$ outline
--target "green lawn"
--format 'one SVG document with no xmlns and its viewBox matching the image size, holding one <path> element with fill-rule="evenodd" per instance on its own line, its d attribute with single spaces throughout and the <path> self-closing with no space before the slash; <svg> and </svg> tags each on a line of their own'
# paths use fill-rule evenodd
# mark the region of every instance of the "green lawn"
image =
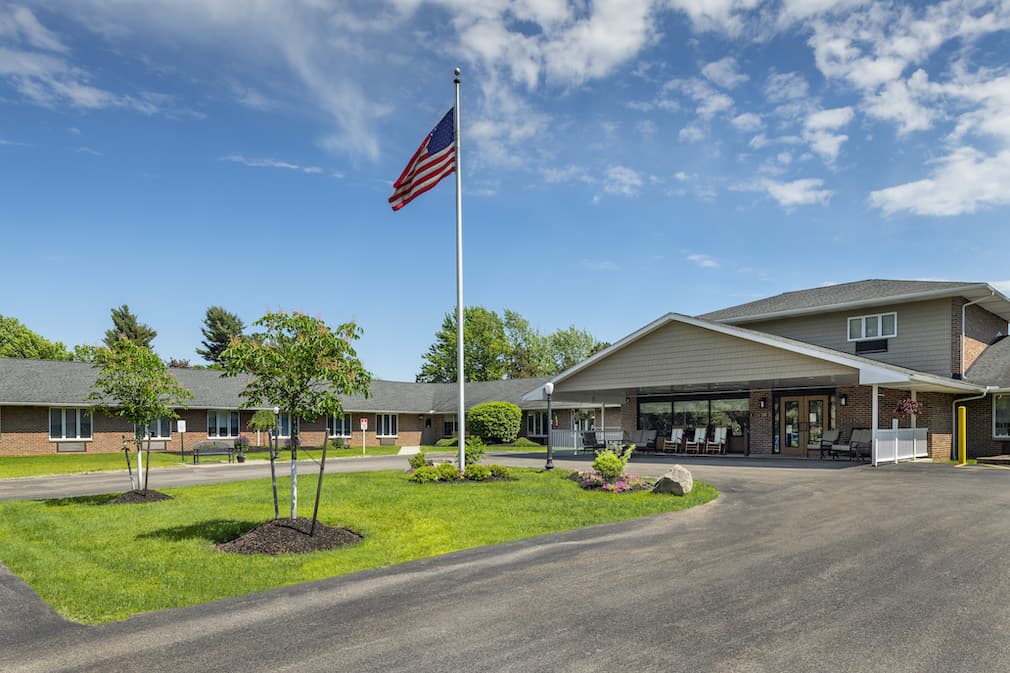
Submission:
<svg viewBox="0 0 1010 673">
<path fill-rule="evenodd" d="M 39 456 L 9 457 L 0 457 L 0 479 L 8 478 L 118 470 L 126 470 L 126 465 L 122 452 L 108 454 L 104 453 L 82 454 L 54 454 Z M 178 454 L 154 452 L 150 455 L 152 459 L 152 469 L 162 467 L 176 467 L 183 464 Z M 328 452 L 327 459 L 357 457 L 362 455 L 361 447 L 346 449 L 331 448 Z M 394 455 L 399 452 L 399 447 L 366 447 L 366 456 L 386 455 Z M 267 449 L 252 449 L 246 453 L 250 459 L 268 459 Z M 200 464 L 218 463 L 227 462 L 227 456 L 209 456 L 200 459 Z M 301 449 L 302 457 L 319 459 L 321 451 L 317 449 Z M 290 458 L 290 452 L 282 451 L 278 461 L 287 462 Z M 187 449 L 185 465 L 192 465 L 192 458 Z M 134 469 L 136 469 L 136 454 L 130 453 Z"/>
<path fill-rule="evenodd" d="M 138 505 L 105 505 L 111 496 L 42 501 L 10 501 L 0 505 L 0 559 L 66 618 L 85 623 L 100 623 L 147 611 L 182 606 L 436 555 L 461 549 L 691 507 L 715 499 L 717 489 L 699 481 L 687 497 L 653 495 L 650 491 L 618 495 L 583 491 L 560 472 L 547 473 L 518 469 L 519 481 L 414 485 L 402 471 L 326 475 L 319 518 L 326 524 L 347 527 L 365 536 L 360 545 L 299 556 L 238 556 L 215 551 L 212 544 L 229 540 L 273 516 L 269 479 L 166 490 L 175 500 Z M 299 479 L 302 515 L 310 514 L 316 479 L 313 474 Z M 289 481 L 279 479 L 280 493 L 287 493 Z"/>
</svg>

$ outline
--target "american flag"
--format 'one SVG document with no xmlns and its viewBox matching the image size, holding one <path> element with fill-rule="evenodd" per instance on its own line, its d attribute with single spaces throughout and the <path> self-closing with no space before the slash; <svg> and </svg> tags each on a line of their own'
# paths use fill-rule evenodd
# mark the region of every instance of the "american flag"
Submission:
<svg viewBox="0 0 1010 673">
<path fill-rule="evenodd" d="M 393 210 L 397 211 L 418 196 L 434 187 L 440 180 L 454 172 L 456 168 L 455 151 L 454 108 L 451 108 L 424 140 L 394 184 L 394 192 L 388 200 Z"/>
</svg>

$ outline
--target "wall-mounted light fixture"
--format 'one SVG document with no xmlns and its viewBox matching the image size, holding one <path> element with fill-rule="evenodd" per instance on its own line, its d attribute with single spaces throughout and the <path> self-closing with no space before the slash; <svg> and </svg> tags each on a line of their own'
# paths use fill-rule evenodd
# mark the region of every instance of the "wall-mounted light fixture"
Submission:
<svg viewBox="0 0 1010 673">
<path fill-rule="evenodd" d="M 847 406 L 848 399 L 847 394 L 842 393 L 839 398 L 839 402 L 840 406 Z"/>
<path fill-rule="evenodd" d="M 765 409 L 767 405 L 767 399 L 763 397 L 761 398 L 760 398 L 758 402 L 759 406 L 761 409 Z"/>
</svg>

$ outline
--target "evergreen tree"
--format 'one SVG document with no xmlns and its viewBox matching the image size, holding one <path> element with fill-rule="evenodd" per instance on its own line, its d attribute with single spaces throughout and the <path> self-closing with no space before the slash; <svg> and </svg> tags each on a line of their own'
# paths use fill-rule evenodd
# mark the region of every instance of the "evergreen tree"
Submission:
<svg viewBox="0 0 1010 673">
<path fill-rule="evenodd" d="M 212 364 L 221 365 L 221 354 L 229 345 L 232 339 L 241 336 L 245 327 L 241 319 L 235 314 L 230 312 L 219 306 L 210 306 L 206 312 L 202 333 L 205 338 L 202 342 L 203 348 L 197 349 L 196 353 Z"/>
<path fill-rule="evenodd" d="M 106 331 L 104 341 L 106 347 L 113 348 L 119 341 L 124 339 L 146 348 L 150 348 L 151 341 L 157 336 L 157 332 L 148 325 L 140 323 L 136 315 L 131 312 L 126 304 L 111 310 L 111 316 L 114 327 Z"/>
</svg>

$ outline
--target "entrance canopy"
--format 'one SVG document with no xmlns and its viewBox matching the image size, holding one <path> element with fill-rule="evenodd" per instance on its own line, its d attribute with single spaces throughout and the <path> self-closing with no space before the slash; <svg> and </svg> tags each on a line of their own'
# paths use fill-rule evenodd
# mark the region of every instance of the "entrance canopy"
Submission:
<svg viewBox="0 0 1010 673">
<path fill-rule="evenodd" d="M 961 394 L 982 391 L 980 386 L 892 365 L 783 337 L 674 313 L 669 313 L 579 364 L 552 378 L 554 400 L 618 404 L 631 395 L 729 392 L 756 389 L 795 389 L 863 385 L 876 385 L 904 390 L 943 392 Z M 524 394 L 523 400 L 546 400 L 544 385 Z"/>
</svg>

